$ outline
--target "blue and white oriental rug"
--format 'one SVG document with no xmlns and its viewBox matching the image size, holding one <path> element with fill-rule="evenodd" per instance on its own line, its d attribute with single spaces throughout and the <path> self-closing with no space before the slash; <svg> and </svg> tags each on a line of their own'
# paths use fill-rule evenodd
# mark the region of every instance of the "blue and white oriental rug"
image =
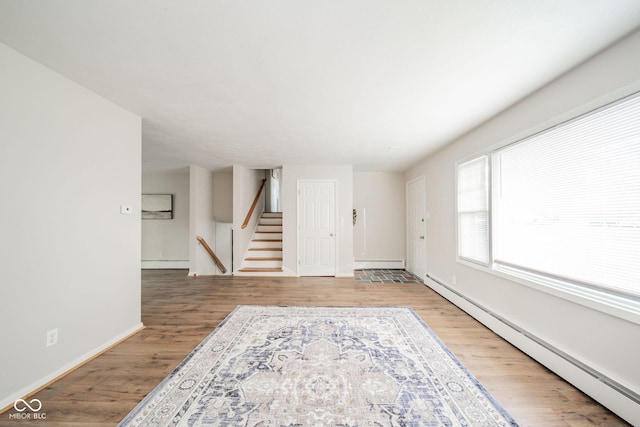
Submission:
<svg viewBox="0 0 640 427">
<path fill-rule="evenodd" d="M 121 422 L 121 426 L 433 426 L 517 426 L 516 422 L 510 417 L 410 308 L 367 307 L 363 308 L 239 306 L 160 384 Z"/>
</svg>

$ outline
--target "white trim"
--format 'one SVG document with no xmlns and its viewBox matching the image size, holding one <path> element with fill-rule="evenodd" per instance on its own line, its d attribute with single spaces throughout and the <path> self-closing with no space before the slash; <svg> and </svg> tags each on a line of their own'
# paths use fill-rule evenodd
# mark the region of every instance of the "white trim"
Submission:
<svg viewBox="0 0 640 427">
<path fill-rule="evenodd" d="M 456 262 L 482 271 L 560 298 L 631 322 L 640 325 L 640 302 L 627 298 L 621 297 L 614 294 L 578 285 L 573 285 L 567 282 L 544 277 L 513 268 L 485 266 L 459 258 Z"/>
<path fill-rule="evenodd" d="M 231 276 L 242 277 L 240 276 L 249 277 L 299 277 L 297 273 L 288 268 L 283 265 L 282 268 L 282 272 L 246 272 L 236 271 L 231 274 Z M 193 276 L 197 276 L 197 274 L 193 274 Z"/>
<path fill-rule="evenodd" d="M 189 260 L 141 260 L 141 268 L 144 269 L 189 269 Z"/>
<path fill-rule="evenodd" d="M 335 277 L 338 278 L 353 278 L 354 276 L 353 272 L 349 273 L 336 273 Z"/>
<path fill-rule="evenodd" d="M 144 328 L 143 323 L 138 323 L 137 325 L 119 334 L 97 347 L 49 374 L 13 393 L 0 401 L 0 409 L 7 407 L 12 404 L 18 399 L 23 398 L 33 393 L 42 387 L 75 369 L 116 344 L 121 341 L 138 332 Z M 45 401 L 42 405 L 46 405 Z"/>
<path fill-rule="evenodd" d="M 443 281 L 432 276 L 425 278 L 425 284 L 506 340 L 602 404 L 633 425 L 640 425 L 640 395 L 618 383 L 580 361 L 574 359 L 533 334 L 497 315 L 476 302 L 456 292 Z"/>
<path fill-rule="evenodd" d="M 354 260 L 354 270 L 369 269 L 405 269 L 405 261 L 401 259 L 397 260 Z"/>
</svg>

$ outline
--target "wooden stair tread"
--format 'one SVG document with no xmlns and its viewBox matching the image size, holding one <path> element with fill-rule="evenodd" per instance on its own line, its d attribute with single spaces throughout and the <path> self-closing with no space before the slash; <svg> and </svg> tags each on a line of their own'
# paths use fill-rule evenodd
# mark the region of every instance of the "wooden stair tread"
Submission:
<svg viewBox="0 0 640 427">
<path fill-rule="evenodd" d="M 282 246 L 283 239 L 282 222 L 282 213 L 268 213 L 264 212 L 259 221 L 248 249 L 250 256 L 243 258 L 243 263 L 248 266 L 239 269 L 237 273 L 256 273 L 258 276 L 261 273 L 281 273 L 284 271 L 282 267 L 283 258 L 281 254 L 283 253 Z M 275 251 L 270 253 L 267 251 Z"/>
</svg>

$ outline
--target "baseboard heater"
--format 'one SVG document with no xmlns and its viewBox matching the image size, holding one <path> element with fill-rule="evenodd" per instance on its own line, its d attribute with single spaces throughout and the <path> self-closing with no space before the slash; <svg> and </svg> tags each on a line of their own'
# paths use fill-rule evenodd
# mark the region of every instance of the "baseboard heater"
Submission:
<svg viewBox="0 0 640 427">
<path fill-rule="evenodd" d="M 514 341 L 490 326 L 488 322 L 480 320 L 477 310 L 489 316 L 517 334 L 522 336 L 538 345 L 583 372 L 587 374 L 598 382 L 605 385 L 611 389 L 635 403 L 640 405 L 640 395 L 599 371 L 571 356 L 548 342 L 525 330 L 494 312 L 474 301 L 442 281 L 427 274 L 425 284 L 444 296 L 460 308 L 504 338 L 523 351 L 533 357 L 533 356 L 518 345 L 516 345 Z M 451 299 L 451 296 L 463 300 L 463 305 L 471 304 L 465 308 Z M 436 288 L 441 288 L 446 293 L 453 294 L 448 296 L 443 294 Z M 559 372 L 549 366 L 546 366 L 561 376 Z M 597 399 L 592 393 L 586 393 Z M 471 311 L 476 311 L 475 316 Z"/>
<path fill-rule="evenodd" d="M 354 270 L 371 269 L 405 269 L 405 264 L 404 260 L 354 260 Z"/>
</svg>

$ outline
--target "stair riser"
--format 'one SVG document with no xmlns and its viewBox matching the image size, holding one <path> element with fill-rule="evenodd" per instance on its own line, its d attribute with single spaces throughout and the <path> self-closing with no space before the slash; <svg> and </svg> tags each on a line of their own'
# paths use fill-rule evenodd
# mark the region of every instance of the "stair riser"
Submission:
<svg viewBox="0 0 640 427">
<path fill-rule="evenodd" d="M 243 267 L 244 268 L 281 268 L 282 266 L 282 261 L 260 261 L 244 260 Z"/>
<path fill-rule="evenodd" d="M 248 254 L 250 258 L 281 258 L 282 256 L 282 250 L 262 251 L 254 251 L 250 250 Z"/>
<path fill-rule="evenodd" d="M 289 274 L 284 273 L 282 268 L 275 268 L 277 269 L 264 271 L 266 269 L 261 269 L 258 271 L 252 271 L 240 270 L 234 273 L 234 275 L 241 276 L 286 276 Z M 251 269 L 246 269 L 249 270 Z"/>
<path fill-rule="evenodd" d="M 259 225 L 256 230 L 256 232 L 273 232 L 282 233 L 282 226 L 270 225 Z"/>
<path fill-rule="evenodd" d="M 281 218 L 261 218 L 259 222 L 259 224 L 278 225 L 282 226 L 282 222 Z"/>
<path fill-rule="evenodd" d="M 247 255 L 242 264 L 242 269 L 277 269 L 282 272 L 282 213 L 263 213 L 260 219 L 249 248 Z M 259 272 L 244 272 L 244 274 L 257 274 L 262 275 L 267 273 Z"/>
<path fill-rule="evenodd" d="M 282 241 L 252 241 L 251 243 L 251 247 L 254 248 L 282 248 Z"/>
<path fill-rule="evenodd" d="M 263 233 L 255 232 L 253 240 L 282 240 L 282 233 Z"/>
</svg>

